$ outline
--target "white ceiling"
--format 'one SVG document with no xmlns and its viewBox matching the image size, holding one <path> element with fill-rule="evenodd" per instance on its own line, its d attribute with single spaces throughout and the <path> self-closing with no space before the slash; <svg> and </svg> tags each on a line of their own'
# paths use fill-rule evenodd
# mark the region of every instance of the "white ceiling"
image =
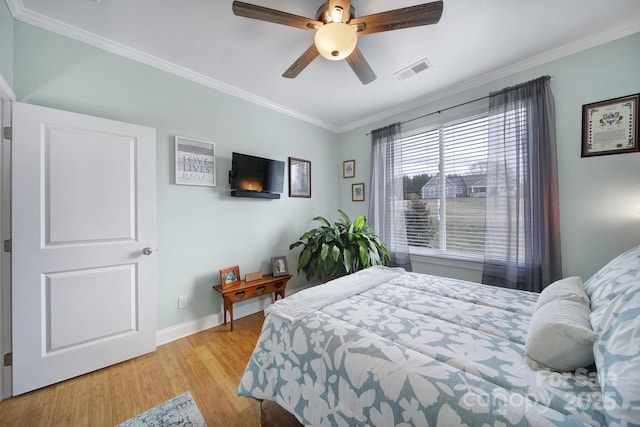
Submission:
<svg viewBox="0 0 640 427">
<path fill-rule="evenodd" d="M 438 24 L 361 36 L 357 45 L 379 78 L 364 87 L 345 61 L 333 62 L 318 56 L 296 79 L 286 79 L 280 76 L 313 42 L 313 32 L 235 16 L 228 0 L 5 0 L 15 18 L 154 66 L 301 119 L 336 132 L 343 132 L 410 108 L 576 52 L 640 31 L 640 1 L 633 0 L 444 0 L 444 12 Z M 324 0 L 244 0 L 247 2 L 311 18 Z M 422 3 L 427 0 L 352 0 L 357 17 Z M 401 82 L 392 74 L 425 58 L 433 67 Z"/>
</svg>

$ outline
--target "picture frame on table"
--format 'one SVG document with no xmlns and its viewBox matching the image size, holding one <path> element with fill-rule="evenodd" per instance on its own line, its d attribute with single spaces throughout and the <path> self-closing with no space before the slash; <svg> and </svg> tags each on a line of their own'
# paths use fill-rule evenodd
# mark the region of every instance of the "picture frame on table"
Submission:
<svg viewBox="0 0 640 427">
<path fill-rule="evenodd" d="M 288 157 L 289 165 L 289 197 L 311 198 L 311 163 L 310 161 L 292 157 Z"/>
<path fill-rule="evenodd" d="M 352 184 L 352 201 L 364 201 L 365 199 L 364 190 L 365 192 L 365 184 L 363 183 L 355 183 L 357 184 Z"/>
<path fill-rule="evenodd" d="M 343 178 L 351 178 L 355 177 L 355 160 L 346 160 L 348 161 L 343 161 Z"/>
<path fill-rule="evenodd" d="M 215 144 L 211 142 L 178 136 L 175 136 L 175 184 L 180 185 L 205 186 L 216 186 L 215 149 Z"/>
<path fill-rule="evenodd" d="M 275 277 L 288 275 L 289 273 L 288 267 L 287 260 L 285 256 L 277 256 L 271 258 L 273 276 Z"/>
<path fill-rule="evenodd" d="M 635 94 L 582 105 L 582 144 L 581 157 L 586 157 L 625 153 L 640 152 L 640 145 L 638 139 L 638 128 L 640 124 L 639 114 L 640 94 Z"/>
<path fill-rule="evenodd" d="M 240 283 L 241 282 L 239 266 L 235 266 L 231 267 L 220 270 L 220 276 L 222 288 L 225 289 Z"/>
</svg>

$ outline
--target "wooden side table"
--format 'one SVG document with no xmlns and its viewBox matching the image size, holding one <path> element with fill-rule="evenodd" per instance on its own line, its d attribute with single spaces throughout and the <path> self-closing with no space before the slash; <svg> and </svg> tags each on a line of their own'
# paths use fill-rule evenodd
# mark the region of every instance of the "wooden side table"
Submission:
<svg viewBox="0 0 640 427">
<path fill-rule="evenodd" d="M 286 275 L 274 277 L 273 275 L 264 275 L 262 278 L 254 281 L 246 282 L 243 279 L 239 284 L 223 289 L 222 285 L 216 285 L 212 287 L 223 296 L 224 324 L 227 325 L 227 312 L 229 312 L 230 318 L 230 330 L 233 331 L 233 304 L 237 302 L 271 293 L 274 293 L 274 302 L 279 295 L 283 299 L 285 296 L 286 284 L 293 275 Z"/>
</svg>

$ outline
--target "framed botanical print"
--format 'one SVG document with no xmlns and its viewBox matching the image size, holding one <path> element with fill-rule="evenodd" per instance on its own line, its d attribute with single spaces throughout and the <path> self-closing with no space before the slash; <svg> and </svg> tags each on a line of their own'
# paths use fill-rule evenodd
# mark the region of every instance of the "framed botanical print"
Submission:
<svg viewBox="0 0 640 427">
<path fill-rule="evenodd" d="M 364 190 L 365 186 L 364 183 L 359 183 L 355 184 L 352 184 L 352 201 L 364 201 L 365 199 Z"/>
<path fill-rule="evenodd" d="M 355 160 L 348 160 L 343 162 L 343 178 L 351 178 L 355 177 Z"/>
</svg>

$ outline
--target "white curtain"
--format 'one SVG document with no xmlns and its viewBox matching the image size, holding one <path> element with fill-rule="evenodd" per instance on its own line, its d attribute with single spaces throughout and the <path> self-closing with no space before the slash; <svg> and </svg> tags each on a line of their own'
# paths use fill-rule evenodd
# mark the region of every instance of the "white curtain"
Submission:
<svg viewBox="0 0 640 427">
<path fill-rule="evenodd" d="M 532 81 L 491 94 L 489 105 L 489 128 L 485 255 L 483 283 L 538 292 L 562 276 L 561 266 L 555 125 L 554 99 L 549 84 L 550 77 L 546 76 Z"/>
<path fill-rule="evenodd" d="M 371 156 L 371 184 L 368 220 L 370 225 L 391 253 L 391 261 L 390 265 L 402 267 L 411 272 L 411 264 L 406 233 L 406 222 L 404 209 L 402 157 L 400 123 L 396 123 L 371 132 L 372 147 Z"/>
</svg>

